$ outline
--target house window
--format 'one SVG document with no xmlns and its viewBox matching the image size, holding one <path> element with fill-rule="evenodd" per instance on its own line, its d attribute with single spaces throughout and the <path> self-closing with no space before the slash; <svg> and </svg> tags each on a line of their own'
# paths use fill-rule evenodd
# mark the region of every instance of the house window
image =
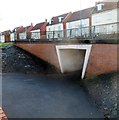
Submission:
<svg viewBox="0 0 119 120">
<path fill-rule="evenodd" d="M 53 27 L 53 31 L 55 31 L 55 29 L 57 28 Z"/>
<path fill-rule="evenodd" d="M 68 23 L 68 28 L 71 29 L 72 27 L 71 28 L 71 23 Z"/>
<path fill-rule="evenodd" d="M 75 27 L 73 28 L 77 28 L 77 22 L 75 22 L 74 25 Z"/>
<path fill-rule="evenodd" d="M 107 20 L 112 20 L 112 14 L 110 13 L 108 13 L 107 18 Z"/>
<path fill-rule="evenodd" d="M 62 23 L 63 18 L 64 17 L 60 17 L 58 18 L 60 23 L 61 21 Z"/>
<path fill-rule="evenodd" d="M 58 26 L 58 30 L 61 30 L 61 26 Z"/>
<path fill-rule="evenodd" d="M 97 11 L 99 11 L 103 10 L 103 8 L 104 4 L 100 3 L 98 4 L 97 5 Z"/>
<path fill-rule="evenodd" d="M 96 15 L 95 19 L 96 23 L 100 23 L 102 18 L 103 17 L 101 17 L 98 15 Z"/>
<path fill-rule="evenodd" d="M 58 32 L 58 37 L 59 39 L 60 35 Z"/>
<path fill-rule="evenodd" d="M 34 31 L 31 35 L 31 38 L 34 39 L 40 39 L 40 33 L 36 33 Z"/>
<path fill-rule="evenodd" d="M 50 38 L 50 35 L 48 33 L 48 38 Z"/>
<path fill-rule="evenodd" d="M 51 28 L 49 28 L 48 31 L 51 31 Z"/>
</svg>

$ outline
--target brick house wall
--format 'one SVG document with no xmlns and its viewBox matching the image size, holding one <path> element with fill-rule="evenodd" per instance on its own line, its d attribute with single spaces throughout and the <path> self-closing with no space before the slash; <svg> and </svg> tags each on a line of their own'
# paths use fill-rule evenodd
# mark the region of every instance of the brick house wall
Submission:
<svg viewBox="0 0 119 120">
<path fill-rule="evenodd" d="M 42 39 L 46 39 L 47 37 L 46 36 L 46 32 L 47 20 L 45 20 L 45 22 L 41 28 L 40 33 L 41 40 Z"/>
</svg>

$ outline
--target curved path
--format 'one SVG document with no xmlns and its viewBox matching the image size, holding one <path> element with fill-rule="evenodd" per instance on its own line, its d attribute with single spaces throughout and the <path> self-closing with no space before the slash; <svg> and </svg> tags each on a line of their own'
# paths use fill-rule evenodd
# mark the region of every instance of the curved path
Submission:
<svg viewBox="0 0 119 120">
<path fill-rule="evenodd" d="M 3 108 L 8 118 L 100 118 L 103 116 L 101 112 L 96 108 L 92 101 L 79 84 L 75 82 L 76 77 L 74 81 L 73 78 L 61 75 L 32 75 L 28 74 L 12 73 L 2 74 L 3 80 L 2 84 L 3 88 Z"/>
</svg>

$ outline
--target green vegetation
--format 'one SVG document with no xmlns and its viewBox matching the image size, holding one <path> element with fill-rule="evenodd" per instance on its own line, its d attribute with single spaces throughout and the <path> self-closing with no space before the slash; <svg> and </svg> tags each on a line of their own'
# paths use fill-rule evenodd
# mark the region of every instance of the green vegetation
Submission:
<svg viewBox="0 0 119 120">
<path fill-rule="evenodd" d="M 9 42 L 5 43 L 0 43 L 0 47 L 11 45 L 14 44 L 12 42 Z"/>
</svg>

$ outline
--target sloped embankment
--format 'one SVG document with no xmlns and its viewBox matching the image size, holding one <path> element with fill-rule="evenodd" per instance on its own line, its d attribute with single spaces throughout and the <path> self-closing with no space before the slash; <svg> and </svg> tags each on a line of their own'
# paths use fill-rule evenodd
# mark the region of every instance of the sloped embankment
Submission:
<svg viewBox="0 0 119 120">
<path fill-rule="evenodd" d="M 9 45 L 1 48 L 2 50 L 2 71 L 3 73 L 14 72 L 30 73 L 34 74 L 32 73 L 54 73 L 58 71 L 54 68 L 54 67 L 34 56 L 24 51 L 19 48 L 14 46 L 15 45 Z"/>
<path fill-rule="evenodd" d="M 119 79 L 119 76 L 117 72 L 114 73 L 104 74 L 97 77 L 92 77 L 85 79 L 81 81 L 81 85 L 85 88 L 86 91 L 96 104 L 99 109 L 103 112 L 105 117 L 111 118 L 115 118 L 119 117 L 118 114 L 119 109 L 118 104 L 119 104 L 118 93 L 119 93 L 118 84 L 119 84 L 117 80 Z"/>
</svg>

